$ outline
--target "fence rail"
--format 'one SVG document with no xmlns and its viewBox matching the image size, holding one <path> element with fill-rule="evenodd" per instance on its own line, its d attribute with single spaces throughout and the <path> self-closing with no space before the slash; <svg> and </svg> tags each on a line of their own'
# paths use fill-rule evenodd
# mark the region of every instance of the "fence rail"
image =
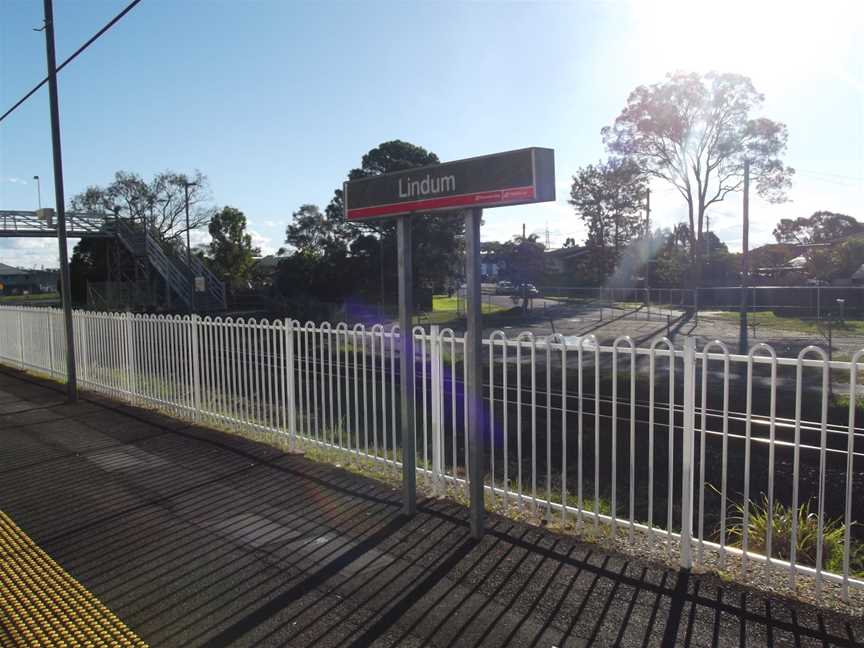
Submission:
<svg viewBox="0 0 864 648">
<path fill-rule="evenodd" d="M 642 349 L 626 336 L 605 347 L 592 336 L 539 338 L 524 332 L 514 339 L 497 330 L 484 340 L 484 401 L 488 472 L 482 476 L 490 502 L 573 524 L 606 529 L 623 541 L 634 541 L 637 532 L 663 542 L 684 566 L 714 564 L 723 569 L 731 559 L 745 573 L 751 560 L 786 568 L 792 584 L 802 573 L 814 578 L 818 592 L 826 579 L 840 584 L 844 598 L 850 587 L 864 588 L 864 464 L 864 430 L 858 425 L 860 351 L 848 362 L 831 362 L 824 350 L 811 345 L 794 358 L 780 357 L 766 344 L 756 344 L 747 355 L 734 354 L 718 340 L 697 349 L 692 337 L 681 350 L 665 337 Z M 273 322 L 75 311 L 73 316 L 79 378 L 83 388 L 193 421 L 276 438 L 290 445 L 310 443 L 388 465 L 401 465 L 398 327 L 302 323 L 288 319 Z M 432 490 L 468 487 L 465 391 L 465 338 L 436 327 L 414 327 L 417 475 Z M 61 311 L 50 308 L 0 307 L 0 363 L 63 379 L 66 365 Z"/>
</svg>

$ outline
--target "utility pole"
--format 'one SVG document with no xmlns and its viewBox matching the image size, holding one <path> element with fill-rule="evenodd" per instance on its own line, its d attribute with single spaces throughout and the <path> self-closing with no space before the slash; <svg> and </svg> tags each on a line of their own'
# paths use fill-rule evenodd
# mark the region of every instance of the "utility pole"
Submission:
<svg viewBox="0 0 864 648">
<path fill-rule="evenodd" d="M 645 226 L 646 234 L 650 235 L 651 231 L 651 226 L 650 215 L 651 211 L 650 202 L 650 196 L 651 192 L 649 187 L 646 192 L 646 211 Z"/>
<path fill-rule="evenodd" d="M 743 198 L 743 211 L 742 218 L 743 224 L 742 241 L 741 274 L 740 317 L 739 342 L 739 353 L 746 354 L 748 349 L 747 316 L 747 298 L 749 279 L 749 173 L 750 162 L 746 157 L 744 163 Z"/>
<path fill-rule="evenodd" d="M 709 235 L 710 233 L 710 214 L 706 212 L 706 261 L 710 264 L 710 250 L 711 240 Z"/>
<path fill-rule="evenodd" d="M 650 284 L 650 278 L 651 264 L 653 259 L 649 257 L 646 263 L 645 276 L 647 318 L 650 320 L 650 307 L 651 303 Z M 646 188 L 646 194 L 645 217 L 645 239 L 650 239 L 651 235 L 650 222 L 650 188 Z"/>
<path fill-rule="evenodd" d="M 522 254 L 522 270 L 520 273 L 520 291 L 522 299 L 522 305 L 523 313 L 527 313 L 528 307 L 527 287 L 525 273 L 525 267 L 526 260 L 524 257 L 526 250 L 526 226 L 524 222 L 522 225 L 522 237 L 520 246 Z"/>
<path fill-rule="evenodd" d="M 69 271 L 62 160 L 59 114 L 59 105 L 57 83 L 52 0 L 44 0 L 44 24 L 49 93 L 55 193 L 62 301 L 65 328 L 67 373 L 67 402 L 74 403 L 78 400 L 74 340 L 74 334 L 71 301 L 71 284 Z"/>
</svg>

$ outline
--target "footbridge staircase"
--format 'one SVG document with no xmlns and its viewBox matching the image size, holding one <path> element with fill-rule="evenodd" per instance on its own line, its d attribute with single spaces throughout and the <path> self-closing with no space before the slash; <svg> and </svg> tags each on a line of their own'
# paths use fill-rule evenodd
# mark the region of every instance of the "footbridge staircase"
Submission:
<svg viewBox="0 0 864 648">
<path fill-rule="evenodd" d="M 187 309 L 199 311 L 219 311 L 226 309 L 226 292 L 224 283 L 215 276 L 197 256 L 187 254 L 185 245 L 180 241 L 165 242 L 150 228 L 140 223 L 118 218 L 111 214 L 67 212 L 67 233 L 70 238 L 108 238 L 117 240 L 146 275 L 158 275 L 175 298 Z M 57 226 L 51 210 L 44 210 L 40 212 L 24 211 L 0 211 L 0 238 L 19 237 L 57 237 Z M 191 255 L 191 265 L 186 261 Z"/>
</svg>

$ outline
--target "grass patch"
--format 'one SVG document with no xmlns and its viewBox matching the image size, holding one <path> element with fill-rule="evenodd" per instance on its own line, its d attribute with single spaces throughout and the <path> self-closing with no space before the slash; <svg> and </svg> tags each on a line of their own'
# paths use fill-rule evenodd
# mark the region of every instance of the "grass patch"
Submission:
<svg viewBox="0 0 864 648">
<path fill-rule="evenodd" d="M 840 408 L 848 409 L 850 402 L 850 397 L 848 391 L 842 391 L 833 393 L 831 404 Z M 855 408 L 860 411 L 864 411 L 864 396 L 858 396 L 856 399 Z"/>
<path fill-rule="evenodd" d="M 820 322 L 816 320 L 787 316 L 778 315 L 773 311 L 748 312 L 748 325 L 757 327 L 764 326 L 769 328 L 808 334 L 826 335 L 827 331 L 827 320 Z M 864 333 L 864 320 L 848 319 L 842 322 L 833 322 L 833 330 L 837 333 L 850 333 L 859 334 Z M 721 311 L 723 312 L 712 313 L 711 317 L 737 322 L 740 320 L 740 313 L 731 311 Z"/>
<path fill-rule="evenodd" d="M 445 295 L 433 295 L 433 311 L 423 313 L 414 317 L 414 324 L 423 324 L 427 325 L 442 324 L 448 323 L 461 318 L 465 317 L 465 300 L 454 297 L 449 297 Z M 481 310 L 483 314 L 492 314 L 511 310 L 508 307 L 486 302 L 481 303 Z M 462 310 L 457 310 L 461 302 Z"/>
<path fill-rule="evenodd" d="M 10 295 L 0 296 L 0 303 L 7 303 L 24 304 L 32 302 L 55 301 L 60 299 L 60 294 L 55 292 L 53 293 L 40 293 L 24 295 Z"/>
</svg>

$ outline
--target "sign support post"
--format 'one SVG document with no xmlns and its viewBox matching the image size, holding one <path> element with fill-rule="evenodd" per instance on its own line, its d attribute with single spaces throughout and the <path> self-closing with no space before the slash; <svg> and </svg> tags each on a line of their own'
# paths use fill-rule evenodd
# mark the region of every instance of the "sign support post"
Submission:
<svg viewBox="0 0 864 648">
<path fill-rule="evenodd" d="M 416 513 L 416 461 L 414 423 L 414 391 L 413 308 L 412 227 L 410 215 L 398 216 L 397 229 L 399 308 L 400 348 L 401 427 L 403 478 L 403 514 L 410 517 Z"/>
<path fill-rule="evenodd" d="M 482 208 L 472 208 L 465 212 L 465 223 L 467 298 L 467 323 L 465 357 L 467 371 L 466 394 L 469 463 L 468 470 L 470 501 L 470 527 L 471 537 L 476 540 L 481 539 L 484 533 L 485 511 L 484 493 L 485 453 L 482 418 L 482 354 L 481 268 L 480 249 L 480 227 L 482 216 Z"/>
<path fill-rule="evenodd" d="M 400 372 L 403 480 L 403 515 L 413 516 L 416 512 L 415 384 L 413 342 L 413 301 L 411 220 L 419 214 L 463 214 L 465 221 L 467 257 L 467 306 L 468 323 L 465 344 L 465 366 L 467 377 L 465 389 L 468 447 L 467 472 L 471 504 L 470 529 L 472 538 L 479 540 L 483 536 L 485 516 L 485 446 L 483 416 L 480 227 L 483 209 L 555 200 L 554 150 L 532 147 L 518 150 L 413 168 L 348 181 L 343 184 L 343 198 L 346 216 L 349 221 L 395 217 L 397 222 L 400 349 Z"/>
</svg>

